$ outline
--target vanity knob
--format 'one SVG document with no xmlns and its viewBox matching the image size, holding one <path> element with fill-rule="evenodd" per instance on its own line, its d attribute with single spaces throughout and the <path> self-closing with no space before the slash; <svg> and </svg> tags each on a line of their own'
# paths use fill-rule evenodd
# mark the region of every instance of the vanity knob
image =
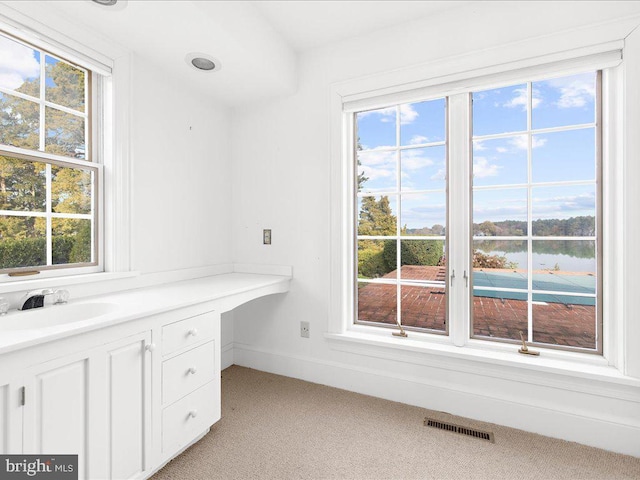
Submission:
<svg viewBox="0 0 640 480">
<path fill-rule="evenodd" d="M 197 416 L 197 412 L 198 413 L 196 409 L 189 411 L 189 417 L 194 418 L 198 417 Z"/>
<path fill-rule="evenodd" d="M 193 328 L 189 330 L 188 333 L 189 336 L 194 336 L 194 337 L 198 335 L 198 331 L 197 328 Z"/>
<path fill-rule="evenodd" d="M 195 367 L 190 367 L 188 371 L 188 373 L 193 374 L 195 374 L 197 370 L 196 369 Z"/>
<path fill-rule="evenodd" d="M 151 343 L 145 346 L 145 350 L 149 352 L 153 352 L 156 348 L 156 347 L 155 343 Z"/>
</svg>

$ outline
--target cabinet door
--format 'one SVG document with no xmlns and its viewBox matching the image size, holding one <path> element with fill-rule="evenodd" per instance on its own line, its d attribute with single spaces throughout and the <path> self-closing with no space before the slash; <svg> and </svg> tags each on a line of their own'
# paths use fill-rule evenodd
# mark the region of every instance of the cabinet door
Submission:
<svg viewBox="0 0 640 480">
<path fill-rule="evenodd" d="M 117 479 L 125 479 L 137 476 L 150 467 L 150 453 L 151 415 L 151 360 L 153 353 L 153 347 L 146 348 L 151 344 L 151 332 L 146 332 L 108 345 L 106 354 L 108 415 L 109 421 L 108 478 Z"/>
<path fill-rule="evenodd" d="M 22 391 L 21 384 L 0 377 L 0 454 L 17 454 L 22 453 L 22 402 L 21 404 Z"/>
<path fill-rule="evenodd" d="M 23 412 L 24 417 L 23 448 L 25 454 L 78 454 L 78 479 L 90 478 L 86 461 L 88 447 L 89 427 L 89 418 L 93 413 L 89 407 L 88 374 L 90 361 L 88 356 L 79 354 L 53 361 L 31 368 L 25 379 L 25 402 Z"/>
</svg>

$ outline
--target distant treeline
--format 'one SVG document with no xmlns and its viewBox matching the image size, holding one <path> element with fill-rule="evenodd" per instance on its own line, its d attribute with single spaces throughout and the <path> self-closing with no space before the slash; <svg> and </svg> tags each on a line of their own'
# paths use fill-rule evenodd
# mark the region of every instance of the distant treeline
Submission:
<svg viewBox="0 0 640 480">
<path fill-rule="evenodd" d="M 594 216 L 581 216 L 565 219 L 548 219 L 534 220 L 532 223 L 532 234 L 538 236 L 594 236 L 596 231 L 596 224 Z M 473 223 L 473 231 L 474 235 L 499 236 L 514 236 L 527 234 L 527 221 L 506 220 L 497 222 L 486 221 L 478 224 Z"/>
</svg>

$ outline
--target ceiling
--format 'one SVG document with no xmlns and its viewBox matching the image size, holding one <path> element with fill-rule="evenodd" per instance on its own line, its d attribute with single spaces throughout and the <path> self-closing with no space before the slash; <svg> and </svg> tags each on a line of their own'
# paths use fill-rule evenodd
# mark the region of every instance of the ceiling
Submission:
<svg viewBox="0 0 640 480">
<path fill-rule="evenodd" d="M 88 0 L 7 0 L 0 4 L 62 31 L 73 39 L 98 49 L 100 45 L 119 45 L 148 61 L 190 89 L 229 105 L 240 105 L 294 92 L 297 84 L 296 64 L 299 55 L 311 49 L 439 13 L 472 2 L 464 1 L 330 1 L 296 0 L 284 1 L 159 0 L 120 0 L 116 7 L 105 7 Z M 187 64 L 184 57 L 190 52 L 201 52 L 219 59 L 222 67 L 219 71 L 208 73 L 196 71 Z"/>
<path fill-rule="evenodd" d="M 335 1 L 325 0 L 279 1 L 250 1 L 296 52 L 301 52 L 327 44 L 373 32 L 377 30 L 431 15 L 469 3 L 469 1 L 404 1 L 400 0 L 390 1 Z"/>
</svg>

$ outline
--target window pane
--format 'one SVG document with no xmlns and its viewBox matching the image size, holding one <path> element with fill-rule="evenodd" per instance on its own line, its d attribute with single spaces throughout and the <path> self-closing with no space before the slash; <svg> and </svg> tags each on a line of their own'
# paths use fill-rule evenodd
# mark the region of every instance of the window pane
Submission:
<svg viewBox="0 0 640 480">
<path fill-rule="evenodd" d="M 46 210 L 46 166 L 42 163 L 27 161 L 6 156 L 0 156 L 0 210 L 27 211 L 34 211 L 41 212 Z"/>
<path fill-rule="evenodd" d="M 54 166 L 52 166 L 52 211 L 58 213 L 66 213 L 91 214 L 92 192 L 92 172 L 87 170 Z"/>
<path fill-rule="evenodd" d="M 357 152 L 358 174 L 358 191 L 370 192 L 397 191 L 397 153 L 394 151 L 374 151 L 363 151 Z"/>
<path fill-rule="evenodd" d="M 596 273 L 597 266 L 595 241 L 585 241 L 573 240 L 561 241 L 533 240 L 533 267 L 534 271 L 533 288 L 539 290 L 596 294 Z"/>
<path fill-rule="evenodd" d="M 85 122 L 82 117 L 70 114 L 50 107 L 45 107 L 45 124 L 46 128 L 45 151 L 59 155 L 85 159 Z"/>
<path fill-rule="evenodd" d="M 543 343 L 592 349 L 596 349 L 596 298 L 561 295 L 539 294 L 533 294 L 533 341 Z"/>
<path fill-rule="evenodd" d="M 401 145 L 414 145 L 444 141 L 445 139 L 445 98 L 435 100 L 417 103 L 400 105 L 400 110 L 401 122 L 400 131 Z"/>
<path fill-rule="evenodd" d="M 39 147 L 39 107 L 37 103 L 4 93 L 0 93 L 0 143 L 17 147 L 37 150 Z"/>
<path fill-rule="evenodd" d="M 590 123 L 595 122 L 596 71 L 587 73 L 537 82 L 533 82 L 532 86 L 535 97 L 539 99 L 532 112 L 532 127 L 536 129 Z"/>
<path fill-rule="evenodd" d="M 590 236 L 595 235 L 595 221 L 596 205 L 595 184 L 581 186 L 537 187 L 532 188 L 533 209 L 532 214 L 533 222 L 532 227 L 534 236 Z"/>
<path fill-rule="evenodd" d="M 528 266 L 527 242 L 518 240 L 473 240 L 473 267 L 474 271 L 473 280 L 474 286 L 524 289 L 528 288 L 527 278 Z"/>
<path fill-rule="evenodd" d="M 365 150 L 383 147 L 394 147 L 397 145 L 396 136 L 396 107 L 389 107 L 383 109 L 366 111 L 357 113 L 356 117 L 357 133 L 357 150 Z"/>
<path fill-rule="evenodd" d="M 46 219 L 38 217 L 26 217 L 0 216 L 0 269 L 26 267 L 46 265 L 47 258 L 46 251 Z"/>
<path fill-rule="evenodd" d="M 527 129 L 527 85 L 523 84 L 472 93 L 473 107 L 473 135 L 476 136 L 523 131 Z M 534 99 L 534 106 L 537 100 Z"/>
<path fill-rule="evenodd" d="M 401 151 L 401 189 L 404 191 L 427 190 L 444 190 L 446 186 L 446 150 L 444 146 L 437 146 L 433 147 L 410 149 Z"/>
<path fill-rule="evenodd" d="M 595 135 L 595 128 L 583 129 L 533 135 L 532 140 L 533 149 L 532 154 L 532 172 L 533 182 L 555 182 L 560 181 L 595 180 L 596 168 Z"/>
<path fill-rule="evenodd" d="M 514 189 L 473 190 L 473 234 L 477 236 L 516 236 L 527 235 L 527 188 Z"/>
<path fill-rule="evenodd" d="M 446 331 L 446 325 L 447 299 L 445 287 L 430 287 L 401 285 L 401 321 L 403 326 L 408 326 L 441 331 Z"/>
<path fill-rule="evenodd" d="M 402 267 L 401 274 L 401 279 L 420 280 L 434 282 L 446 282 L 445 243 L 443 240 L 401 240 L 401 251 L 400 258 Z M 393 253 L 395 254 L 396 248 L 394 244 Z"/>
<path fill-rule="evenodd" d="M 39 97 L 40 74 L 40 53 L 33 49 L 22 44 L 0 35 L 0 58 L 2 58 L 2 68 L 0 72 L 0 87 L 21 92 L 35 97 Z"/>
<path fill-rule="evenodd" d="M 366 196 L 359 199 L 358 206 L 359 215 L 358 222 L 358 235 L 377 236 L 388 236 L 397 234 L 397 222 L 396 205 L 397 201 L 395 196 L 381 196 L 377 197 L 371 196 Z"/>
<path fill-rule="evenodd" d="M 358 288 L 357 295 L 358 307 L 357 320 L 364 321 L 396 325 L 397 323 L 397 289 L 396 285 L 379 284 L 358 282 Z"/>
<path fill-rule="evenodd" d="M 358 278 L 363 279 L 369 279 L 383 277 L 395 279 L 396 277 L 395 271 L 397 262 L 396 257 L 396 240 L 358 240 L 357 254 L 358 270 Z"/>
<path fill-rule="evenodd" d="M 52 264 L 88 263 L 92 261 L 92 247 L 91 220 L 79 219 L 57 218 L 52 218 Z"/>
<path fill-rule="evenodd" d="M 85 71 L 78 68 L 74 67 L 67 63 L 46 55 L 46 70 L 45 99 L 50 102 L 76 110 L 84 112 L 85 108 Z"/>
<path fill-rule="evenodd" d="M 506 185 L 527 183 L 528 177 L 527 148 L 527 135 L 521 135 L 512 137 L 488 140 L 473 140 L 473 186 L 479 186 Z"/>
<path fill-rule="evenodd" d="M 526 338 L 528 330 L 528 309 L 526 292 L 507 292 L 495 290 L 473 288 L 473 335 L 501 339 L 520 340 L 520 331 L 524 332 Z"/>
<path fill-rule="evenodd" d="M 425 194 L 408 194 L 402 196 L 401 217 L 402 235 L 445 235 L 446 225 L 446 215 L 447 211 L 446 202 L 446 196 L 445 191 Z"/>
</svg>

